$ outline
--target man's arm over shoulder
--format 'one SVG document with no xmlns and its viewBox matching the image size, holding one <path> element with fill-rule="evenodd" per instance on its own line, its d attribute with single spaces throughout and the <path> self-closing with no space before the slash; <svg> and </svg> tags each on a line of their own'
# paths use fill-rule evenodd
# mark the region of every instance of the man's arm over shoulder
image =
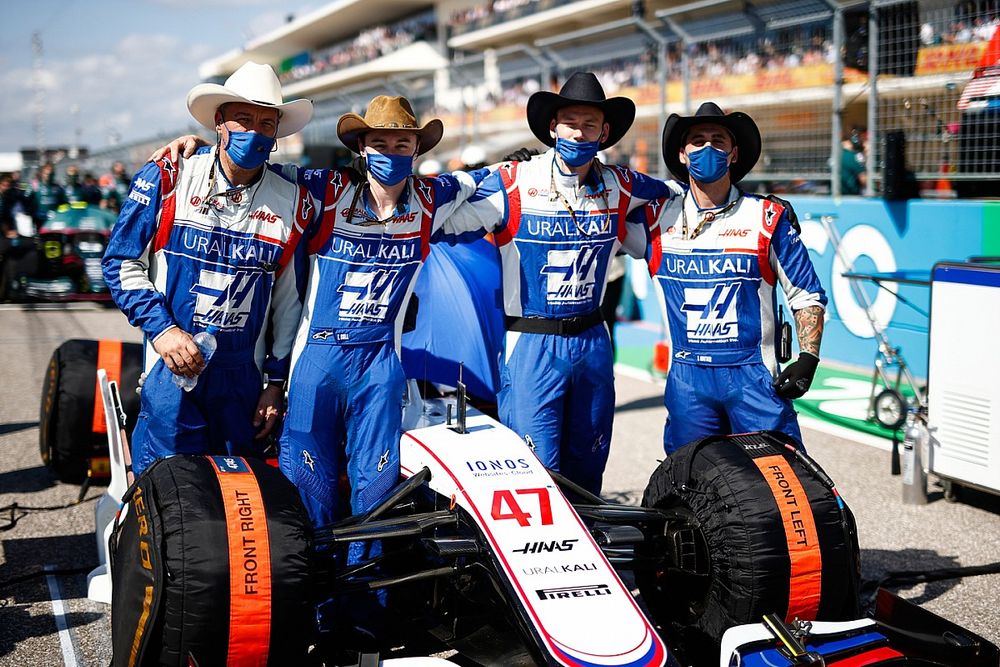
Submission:
<svg viewBox="0 0 1000 667">
<path fill-rule="evenodd" d="M 149 269 L 155 249 L 154 244 L 159 224 L 162 188 L 160 167 L 154 163 L 147 163 L 133 178 L 129 194 L 124 200 L 102 261 L 102 271 L 113 300 L 126 316 L 132 325 L 141 328 L 149 340 L 154 340 L 166 330 L 176 325 L 163 294 L 156 290 L 149 276 Z"/>
<path fill-rule="evenodd" d="M 625 167 L 615 165 L 609 167 L 615 175 L 620 187 L 630 192 L 631 200 L 628 207 L 629 212 L 652 200 L 660 198 L 668 198 L 673 195 L 673 191 L 664 181 L 654 178 L 643 173 L 634 171 Z"/>
<path fill-rule="evenodd" d="M 346 188 L 353 184 L 359 184 L 363 179 L 361 175 L 350 167 L 336 168 L 307 169 L 294 164 L 287 163 L 269 164 L 271 170 L 286 180 L 304 187 L 309 191 L 321 209 L 327 205 L 332 204 Z"/>
<path fill-rule="evenodd" d="M 659 262 L 660 245 L 659 240 L 664 228 L 672 224 L 666 221 L 676 217 L 680 200 L 671 195 L 654 199 L 630 212 L 626 220 L 626 241 L 623 245 L 624 250 L 631 256 L 637 259 L 645 259 L 649 264 L 651 273 L 655 273 Z M 640 250 L 638 245 L 640 238 L 643 243 Z"/>
<path fill-rule="evenodd" d="M 471 241 L 481 237 L 487 233 L 496 231 L 504 226 L 508 218 L 508 199 L 505 185 L 499 171 L 478 170 L 466 176 L 472 180 L 481 179 L 474 191 L 470 193 L 465 200 L 444 211 L 439 208 L 435 221 L 435 228 L 431 238 L 432 242 L 444 241 L 450 243 Z"/>
</svg>

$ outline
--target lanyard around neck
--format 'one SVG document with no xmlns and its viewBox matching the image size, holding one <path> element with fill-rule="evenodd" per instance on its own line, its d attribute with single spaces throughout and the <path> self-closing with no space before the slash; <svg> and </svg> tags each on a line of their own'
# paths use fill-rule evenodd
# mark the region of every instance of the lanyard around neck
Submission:
<svg viewBox="0 0 1000 667">
<path fill-rule="evenodd" d="M 567 211 L 577 230 L 582 235 L 591 236 L 592 234 L 584 230 L 581 226 L 578 220 L 574 209 L 566 198 L 557 187 L 555 176 L 556 163 L 554 157 L 550 171 L 550 202 L 554 197 L 559 199 L 563 206 Z M 600 194 L 604 205 L 605 215 L 604 223 L 598 233 L 606 233 L 610 228 L 610 222 L 611 218 L 609 201 L 607 195 L 607 188 L 603 178 L 601 171 L 600 163 L 595 161 L 594 168 L 597 169 L 597 177 L 602 187 Z"/>
<path fill-rule="evenodd" d="M 366 182 L 356 187 L 353 197 L 351 205 L 348 212 L 346 223 L 351 225 L 362 193 L 366 190 L 370 192 L 370 185 Z M 356 224 L 363 227 L 384 224 L 392 219 L 392 215 L 383 220 L 369 214 L 367 208 L 362 208 L 360 212 L 363 219 Z M 401 210 L 403 202 L 409 191 L 407 187 L 402 193 L 395 206 L 397 214 L 402 212 Z"/>
<path fill-rule="evenodd" d="M 691 240 L 696 239 L 704 230 L 706 224 L 710 223 L 726 214 L 736 206 L 740 198 L 740 192 L 737 196 L 720 208 L 708 210 L 700 213 L 700 219 L 698 224 L 689 235 L 688 231 L 689 229 L 686 202 L 682 202 L 682 233 L 684 238 Z"/>
</svg>

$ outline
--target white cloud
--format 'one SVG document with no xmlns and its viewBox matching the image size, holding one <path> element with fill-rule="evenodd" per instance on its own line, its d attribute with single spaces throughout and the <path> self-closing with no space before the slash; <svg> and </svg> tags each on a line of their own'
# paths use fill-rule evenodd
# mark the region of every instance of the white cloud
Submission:
<svg viewBox="0 0 1000 667">
<path fill-rule="evenodd" d="M 185 48 L 175 36 L 156 34 L 131 34 L 120 39 L 111 51 L 65 60 L 47 60 L 41 80 L 45 93 L 45 141 L 47 145 L 72 145 L 75 134 L 74 119 L 69 110 L 74 104 L 79 107 L 78 119 L 82 143 L 96 148 L 106 146 L 112 132 L 126 141 L 147 137 L 158 132 L 184 129 L 190 121 L 184 102 L 187 90 L 198 82 L 197 65 L 205 56 L 207 48 Z M 29 67 L 0 73 L 0 88 L 6 92 L 0 99 L 0 117 L 5 118 L 0 128 L 0 150 L 12 150 L 35 144 L 32 71 Z"/>
</svg>

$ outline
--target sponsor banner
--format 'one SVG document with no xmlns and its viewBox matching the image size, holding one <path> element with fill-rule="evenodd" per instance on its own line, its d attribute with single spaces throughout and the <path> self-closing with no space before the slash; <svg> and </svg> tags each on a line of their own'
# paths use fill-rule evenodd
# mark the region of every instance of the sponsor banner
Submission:
<svg viewBox="0 0 1000 667">
<path fill-rule="evenodd" d="M 693 99 L 709 99 L 717 97 L 756 94 L 768 92 L 785 92 L 789 90 L 831 86 L 834 80 L 833 64 L 821 63 L 791 68 L 761 71 L 753 74 L 739 75 L 725 75 L 720 77 L 700 79 L 692 81 L 690 91 Z M 668 83 L 667 97 L 668 101 L 680 101 L 684 100 L 683 81 L 677 80 Z M 846 83 L 864 82 L 866 75 L 850 68 L 845 68 L 844 77 Z M 658 102 L 658 92 L 653 85 L 654 91 Z"/>
<path fill-rule="evenodd" d="M 986 50 L 988 42 L 976 42 L 978 43 L 955 44 L 945 44 L 921 48 L 917 53 L 916 76 L 966 71 L 970 71 L 975 69 Z"/>
</svg>

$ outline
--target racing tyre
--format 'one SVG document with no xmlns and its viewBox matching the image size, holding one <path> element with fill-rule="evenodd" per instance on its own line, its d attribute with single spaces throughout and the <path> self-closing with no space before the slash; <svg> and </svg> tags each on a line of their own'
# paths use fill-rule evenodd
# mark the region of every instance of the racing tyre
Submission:
<svg viewBox="0 0 1000 667">
<path fill-rule="evenodd" d="M 880 425 L 889 430 L 897 430 L 904 424 L 906 417 L 906 402 L 902 395 L 895 389 L 888 388 L 877 394 L 873 402 L 873 412 L 875 421 Z"/>
<path fill-rule="evenodd" d="M 306 654 L 315 628 L 314 581 L 309 548 L 311 529 L 296 488 L 276 469 L 259 460 L 225 456 L 176 456 L 157 461 L 129 488 L 109 542 L 112 583 L 112 667 L 247 665 L 274 667 L 306 664 Z"/>
<path fill-rule="evenodd" d="M 57 478 L 64 482 L 79 483 L 85 479 L 89 469 L 102 478 L 110 474 L 107 434 L 102 399 L 96 389 L 98 368 L 106 368 L 110 379 L 117 378 L 126 418 L 127 432 L 130 438 L 139 413 L 139 398 L 135 390 L 142 370 L 143 354 L 142 345 L 114 340 L 96 340 L 74 339 L 65 342 L 53 352 L 44 378 L 40 411 L 40 453 L 43 462 Z"/>
<path fill-rule="evenodd" d="M 656 568 L 636 571 L 636 583 L 651 614 L 686 660 L 697 665 L 717 663 L 719 642 L 726 629 L 739 624 L 759 622 L 763 614 L 775 612 L 788 620 L 848 620 L 859 616 L 860 561 L 853 516 L 834 491 L 832 482 L 792 439 L 776 431 L 728 436 L 713 436 L 686 445 L 669 456 L 652 475 L 643 497 L 643 506 L 663 509 L 669 517 L 663 534 L 645 545 L 641 556 L 658 558 Z"/>
</svg>

